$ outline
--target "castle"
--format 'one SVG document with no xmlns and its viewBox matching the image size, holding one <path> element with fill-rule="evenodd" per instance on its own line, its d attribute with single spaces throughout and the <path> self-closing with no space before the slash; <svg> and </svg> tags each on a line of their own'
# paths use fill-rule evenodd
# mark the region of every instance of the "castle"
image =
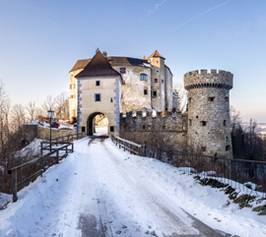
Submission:
<svg viewBox="0 0 266 237">
<path fill-rule="evenodd" d="M 229 105 L 229 91 L 233 85 L 233 76 L 230 72 L 213 70 L 209 71 L 205 70 L 187 72 L 184 77 L 184 84 L 188 94 L 188 104 L 186 113 L 181 113 L 176 106 L 176 99 L 173 93 L 173 76 L 171 70 L 165 63 L 165 58 L 156 50 L 150 56 L 143 59 L 124 57 L 112 57 L 98 50 L 91 59 L 78 60 L 70 70 L 69 85 L 70 94 L 69 101 L 70 119 L 78 122 L 78 129 L 92 136 L 95 116 L 101 114 L 107 117 L 109 123 L 108 132 L 136 142 L 148 144 L 155 140 L 159 145 L 164 146 L 168 149 L 177 149 L 181 150 L 188 147 L 208 155 L 232 158 L 232 152 Z"/>
</svg>

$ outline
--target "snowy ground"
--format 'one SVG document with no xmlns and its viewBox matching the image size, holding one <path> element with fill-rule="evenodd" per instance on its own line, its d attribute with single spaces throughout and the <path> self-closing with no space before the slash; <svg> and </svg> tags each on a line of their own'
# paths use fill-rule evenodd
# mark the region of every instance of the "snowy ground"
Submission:
<svg viewBox="0 0 266 237">
<path fill-rule="evenodd" d="M 90 237 L 121 236 L 127 237 L 158 236 L 166 237 L 189 236 L 205 236 L 214 237 L 225 236 L 226 233 L 243 237 L 254 236 L 259 237 L 266 236 L 266 217 L 258 216 L 246 208 L 240 210 L 236 204 L 227 205 L 228 197 L 218 190 L 199 185 L 190 175 L 183 174 L 182 169 L 178 169 L 157 160 L 131 155 L 116 148 L 110 140 L 102 141 L 98 139 L 93 141 L 88 145 L 89 140 L 86 138 L 75 142 L 75 152 L 56 166 L 52 167 L 41 177 L 30 186 L 19 192 L 19 201 L 9 205 L 7 209 L 0 211 L 0 236 L 35 237 L 52 236 L 77 237 L 75 236 Z"/>
</svg>

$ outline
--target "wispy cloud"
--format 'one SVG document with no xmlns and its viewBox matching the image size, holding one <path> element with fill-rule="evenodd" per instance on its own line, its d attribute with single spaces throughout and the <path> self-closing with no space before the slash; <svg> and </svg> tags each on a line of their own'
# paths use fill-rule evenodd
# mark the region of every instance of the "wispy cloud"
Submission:
<svg viewBox="0 0 266 237">
<path fill-rule="evenodd" d="M 224 1 L 219 3 L 206 9 L 203 11 L 191 16 L 191 17 L 188 18 L 182 23 L 177 26 L 177 29 L 179 29 L 183 27 L 197 19 L 214 11 L 228 4 L 231 0 L 226 0 Z"/>
<path fill-rule="evenodd" d="M 153 6 L 150 10 L 149 8 L 148 15 L 149 16 L 150 16 L 156 13 L 167 1 L 168 0 L 160 0 L 160 1 L 153 5 Z"/>
</svg>

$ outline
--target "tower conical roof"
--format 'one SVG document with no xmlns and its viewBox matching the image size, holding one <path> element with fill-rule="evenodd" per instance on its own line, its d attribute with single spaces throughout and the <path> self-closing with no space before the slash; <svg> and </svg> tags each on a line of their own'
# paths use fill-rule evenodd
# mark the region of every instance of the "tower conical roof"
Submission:
<svg viewBox="0 0 266 237">
<path fill-rule="evenodd" d="M 152 57 L 159 57 L 165 59 L 159 52 L 160 51 L 156 50 L 150 55 L 150 59 Z"/>
</svg>

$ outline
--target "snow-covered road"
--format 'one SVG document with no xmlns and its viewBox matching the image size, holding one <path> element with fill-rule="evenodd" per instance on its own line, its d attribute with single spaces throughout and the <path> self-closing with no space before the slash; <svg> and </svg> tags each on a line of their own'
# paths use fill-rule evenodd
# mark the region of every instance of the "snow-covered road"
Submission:
<svg viewBox="0 0 266 237">
<path fill-rule="evenodd" d="M 266 228 L 265 217 L 259 217 L 249 211 L 241 210 L 233 203 L 228 207 L 223 206 L 227 200 L 227 196 L 217 190 L 201 186 L 195 182 L 191 176 L 182 174 L 182 169 L 175 168 L 156 160 L 130 155 L 114 146 L 110 140 L 95 139 L 88 145 L 89 140 L 86 138 L 75 142 L 75 152 L 60 164 L 51 168 L 33 184 L 23 190 L 19 194 L 19 201 L 0 212 L 0 236 L 38 237 L 47 236 L 81 237 L 130 236 L 134 237 L 151 236 L 173 237 L 182 236 L 208 236 L 213 237 L 224 236 L 225 232 L 242 236 L 266 236 Z"/>
</svg>

